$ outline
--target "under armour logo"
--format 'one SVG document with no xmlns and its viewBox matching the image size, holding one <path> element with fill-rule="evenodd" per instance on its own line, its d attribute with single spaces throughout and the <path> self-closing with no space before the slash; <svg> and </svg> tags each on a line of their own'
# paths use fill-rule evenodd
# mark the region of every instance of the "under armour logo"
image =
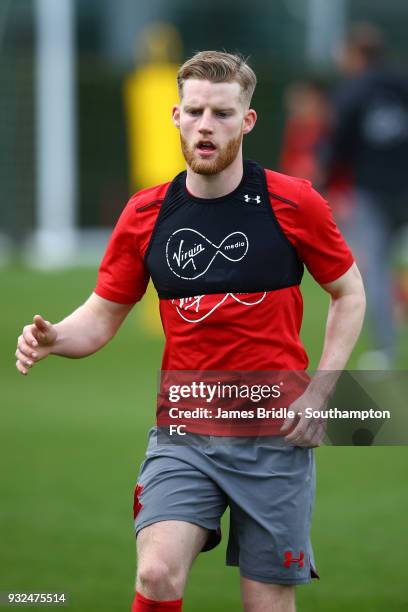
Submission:
<svg viewBox="0 0 408 612">
<path fill-rule="evenodd" d="M 247 194 L 245 194 L 244 197 L 246 203 L 249 203 L 250 201 L 254 201 L 255 203 L 260 204 L 261 202 L 261 197 L 258 195 L 254 197 L 251 197 Z"/>
<path fill-rule="evenodd" d="M 304 552 L 302 551 L 300 552 L 299 557 L 293 557 L 293 553 L 291 551 L 287 551 L 283 554 L 285 559 L 283 563 L 284 567 L 288 568 L 290 567 L 292 563 L 297 563 L 299 568 L 305 567 L 304 566 Z"/>
</svg>

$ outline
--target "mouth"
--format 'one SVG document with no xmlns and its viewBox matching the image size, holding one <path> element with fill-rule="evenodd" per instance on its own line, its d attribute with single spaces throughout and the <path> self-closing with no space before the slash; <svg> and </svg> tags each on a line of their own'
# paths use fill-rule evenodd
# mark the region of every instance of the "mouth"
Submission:
<svg viewBox="0 0 408 612">
<path fill-rule="evenodd" d="M 217 148 L 212 141 L 208 140 L 201 140 L 196 144 L 196 149 L 200 155 L 205 156 L 209 156 L 213 154 L 216 150 Z"/>
</svg>

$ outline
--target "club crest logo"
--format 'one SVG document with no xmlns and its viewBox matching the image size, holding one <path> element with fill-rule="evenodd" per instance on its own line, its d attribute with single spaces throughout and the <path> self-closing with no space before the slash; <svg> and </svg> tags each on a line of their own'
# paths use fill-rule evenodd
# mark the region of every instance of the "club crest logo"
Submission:
<svg viewBox="0 0 408 612">
<path fill-rule="evenodd" d="M 244 258 L 249 248 L 249 242 L 247 237 L 243 232 L 237 231 L 230 234 L 223 239 L 220 244 L 215 244 L 198 231 L 190 228 L 181 228 L 173 233 L 169 238 L 166 245 L 166 257 L 167 263 L 171 271 L 178 277 L 185 280 L 193 280 L 205 274 L 218 255 L 231 262 L 238 262 Z"/>
</svg>

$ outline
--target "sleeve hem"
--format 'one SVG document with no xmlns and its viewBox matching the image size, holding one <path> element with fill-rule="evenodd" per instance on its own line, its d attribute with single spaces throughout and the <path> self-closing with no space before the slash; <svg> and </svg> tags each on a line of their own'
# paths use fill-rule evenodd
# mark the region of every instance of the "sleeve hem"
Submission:
<svg viewBox="0 0 408 612">
<path fill-rule="evenodd" d="M 94 292 L 99 296 L 110 301 L 116 302 L 120 304 L 134 304 L 140 300 L 140 297 L 135 296 L 114 291 L 106 287 L 99 285 L 95 287 Z"/>
<path fill-rule="evenodd" d="M 325 275 L 318 278 L 312 274 L 317 282 L 321 285 L 330 283 L 335 281 L 348 271 L 351 267 L 355 261 L 353 257 L 350 257 L 347 261 L 342 263 L 343 264 L 337 266 L 330 271 L 330 273 L 326 273 Z"/>
</svg>

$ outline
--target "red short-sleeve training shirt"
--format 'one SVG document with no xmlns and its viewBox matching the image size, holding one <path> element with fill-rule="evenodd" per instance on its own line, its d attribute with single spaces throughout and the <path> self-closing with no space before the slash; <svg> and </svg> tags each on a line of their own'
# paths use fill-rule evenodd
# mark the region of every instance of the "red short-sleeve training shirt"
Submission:
<svg viewBox="0 0 408 612">
<path fill-rule="evenodd" d="M 166 339 L 162 367 L 166 370 L 300 370 L 307 368 L 308 358 L 299 336 L 303 312 L 302 297 L 298 285 L 282 289 L 248 294 L 215 294 L 160 300 L 160 311 Z M 309 182 L 266 170 L 267 184 L 272 208 L 283 231 L 296 250 L 301 260 L 318 283 L 325 284 L 334 281 L 346 272 L 353 263 L 353 257 L 335 224 L 328 203 L 314 190 Z M 123 304 L 131 304 L 140 300 L 146 289 L 149 277 L 144 258 L 159 211 L 170 183 L 166 183 L 137 193 L 130 199 L 122 213 L 113 233 L 100 267 L 95 292 L 103 298 Z"/>
</svg>

